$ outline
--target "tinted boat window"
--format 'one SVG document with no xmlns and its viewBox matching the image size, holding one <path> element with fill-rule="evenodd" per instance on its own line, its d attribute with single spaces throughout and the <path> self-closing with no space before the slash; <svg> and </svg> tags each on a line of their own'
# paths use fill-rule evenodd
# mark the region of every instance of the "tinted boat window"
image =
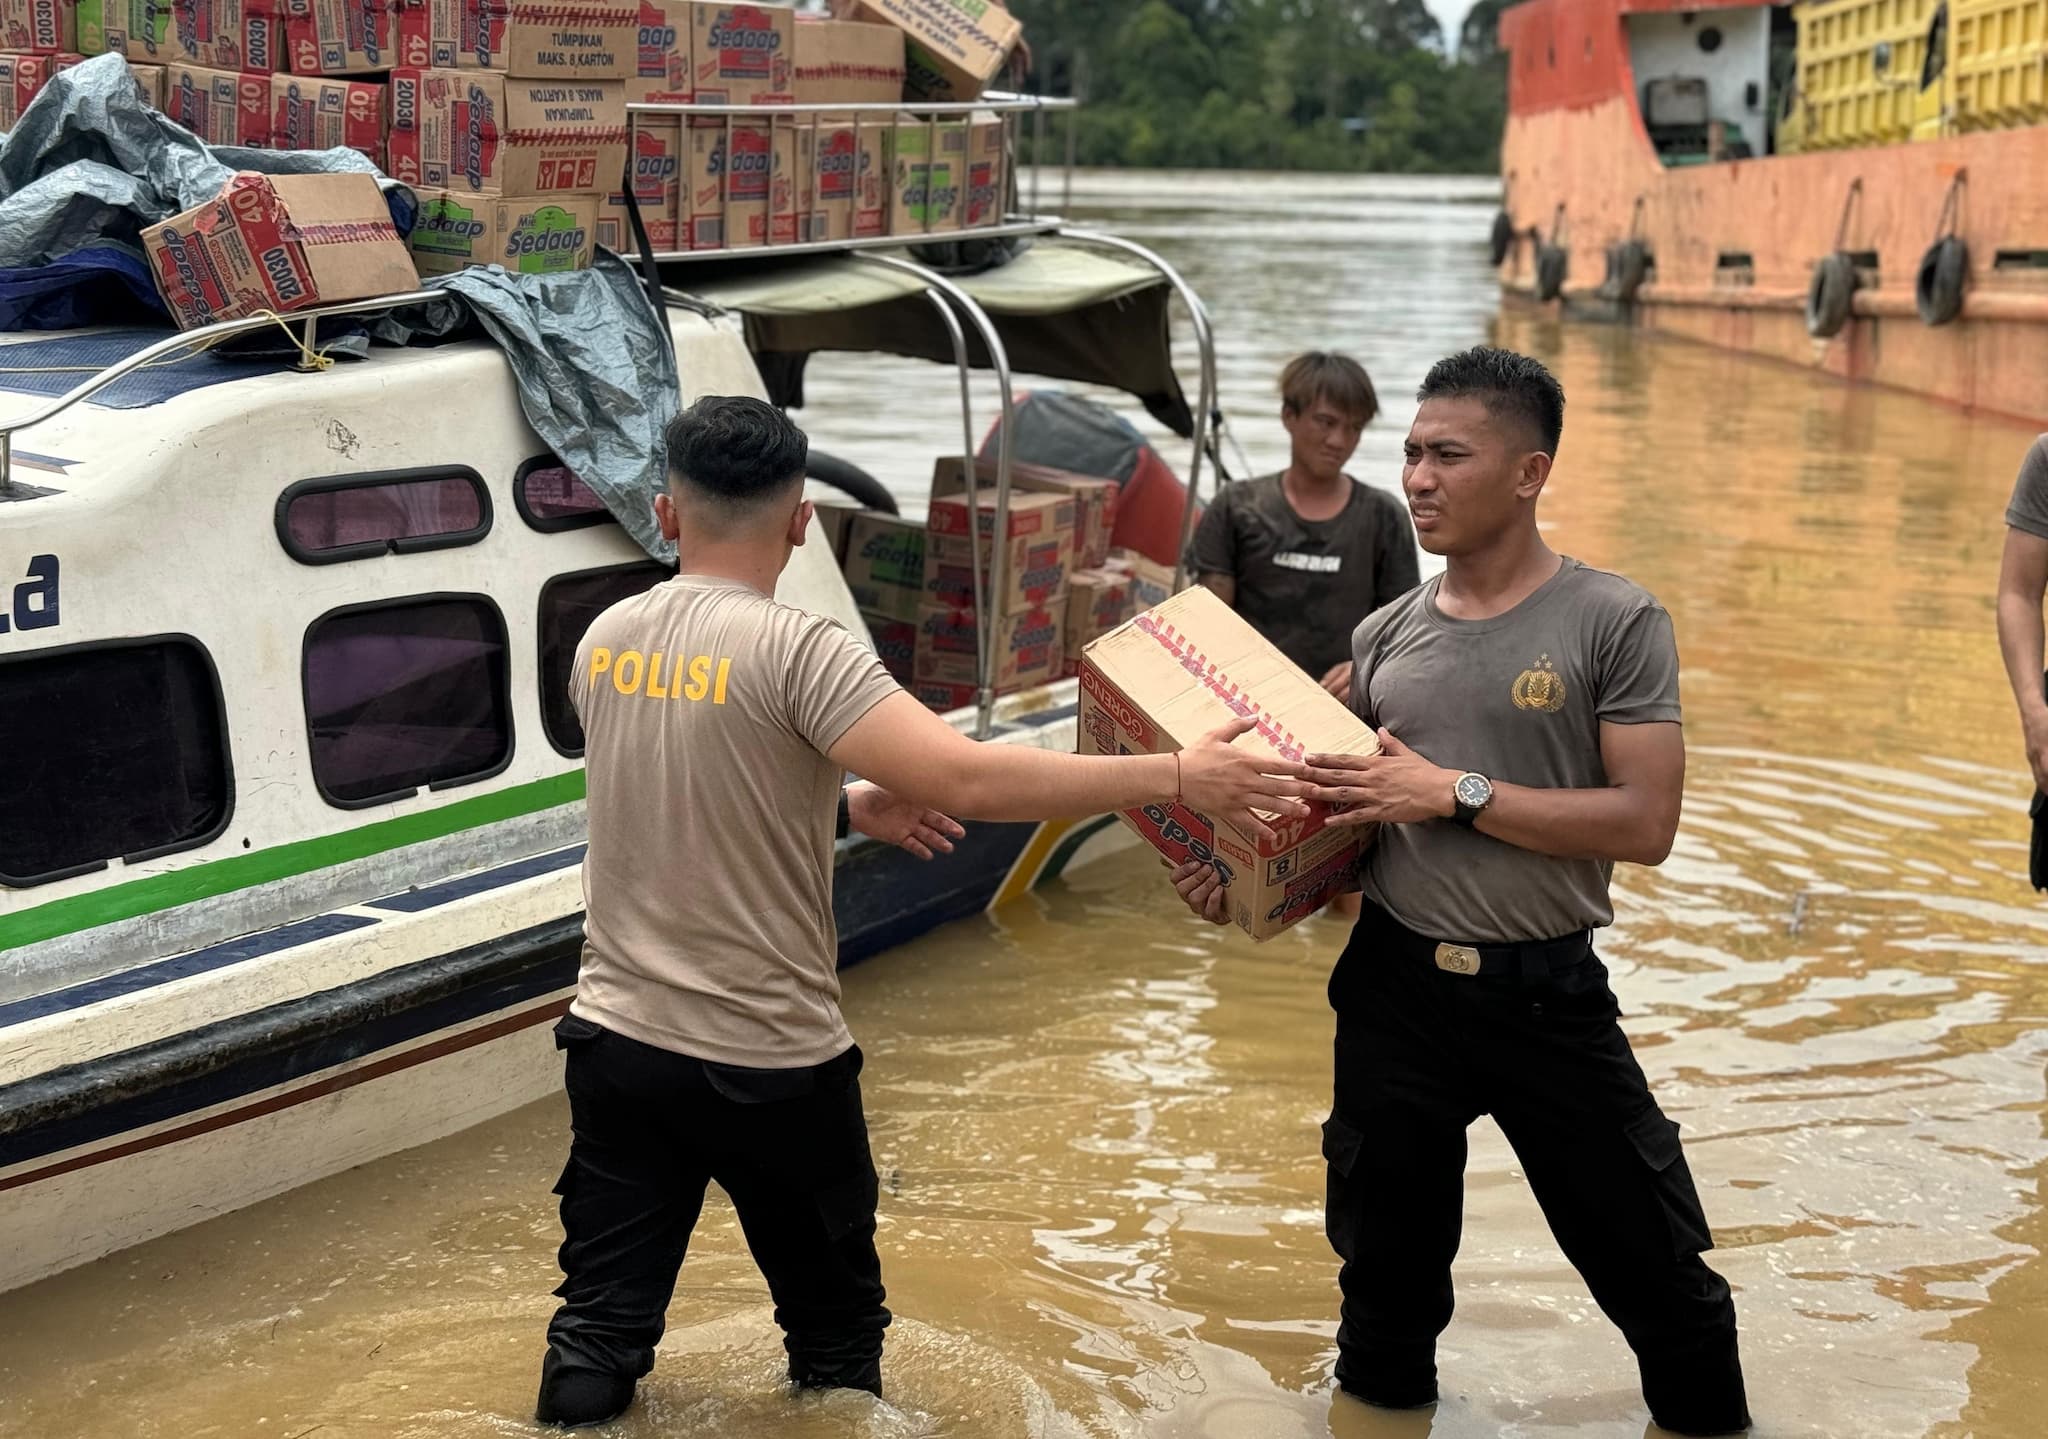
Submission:
<svg viewBox="0 0 2048 1439">
<path fill-rule="evenodd" d="M 601 499 L 568 468 L 552 455 L 535 458 L 522 464 L 515 478 L 515 503 L 523 519 L 533 528 L 544 531 L 559 531 L 615 521 Z"/>
<path fill-rule="evenodd" d="M 307 480 L 286 489 L 277 506 L 277 526 L 281 543 L 294 558 L 306 563 L 330 563 L 394 552 L 404 553 L 473 543 L 488 532 L 492 513 L 481 477 L 465 467 Z"/>
<path fill-rule="evenodd" d="M 404 797 L 423 785 L 440 788 L 487 778 L 509 764 L 512 746 L 505 626 L 494 604 L 480 595 L 435 595 L 347 608 L 322 617 L 308 630 L 304 659 L 304 690 L 315 785 L 329 803 L 348 808 Z"/>
<path fill-rule="evenodd" d="M 196 640 L 175 637 L 67 647 L 0 658 L 0 836 L 0 883 L 21 887 L 99 868 L 114 858 L 140 859 L 205 844 L 222 833 L 232 809 L 232 773 L 220 694 L 213 664 Z"/>
<path fill-rule="evenodd" d="M 576 649 L 594 619 L 611 605 L 641 593 L 672 575 L 672 570 L 650 561 L 562 575 L 548 582 L 542 590 L 538 615 L 540 700 L 545 729 L 551 743 L 562 754 L 574 756 L 584 753 L 584 732 L 567 693 Z"/>
</svg>

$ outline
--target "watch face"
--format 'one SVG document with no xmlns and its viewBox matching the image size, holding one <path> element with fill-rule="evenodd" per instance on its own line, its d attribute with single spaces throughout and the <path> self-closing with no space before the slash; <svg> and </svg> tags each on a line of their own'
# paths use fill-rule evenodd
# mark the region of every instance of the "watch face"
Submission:
<svg viewBox="0 0 2048 1439">
<path fill-rule="evenodd" d="M 1467 773 L 1456 781 L 1454 792 L 1459 804 L 1475 809 L 1484 807 L 1491 798 L 1491 786 L 1489 781 L 1481 775 Z"/>
</svg>

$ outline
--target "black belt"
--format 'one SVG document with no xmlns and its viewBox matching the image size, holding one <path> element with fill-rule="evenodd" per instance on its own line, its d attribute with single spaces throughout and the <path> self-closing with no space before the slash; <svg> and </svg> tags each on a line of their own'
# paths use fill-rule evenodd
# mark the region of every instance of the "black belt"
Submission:
<svg viewBox="0 0 2048 1439">
<path fill-rule="evenodd" d="M 1471 944 L 1436 940 L 1407 929 L 1389 915 L 1384 918 L 1388 936 L 1400 950 L 1433 964 L 1439 970 L 1458 975 L 1510 975 L 1537 979 L 1582 960 L 1591 948 L 1592 931 L 1588 930 L 1549 940 L 1499 944 Z"/>
</svg>

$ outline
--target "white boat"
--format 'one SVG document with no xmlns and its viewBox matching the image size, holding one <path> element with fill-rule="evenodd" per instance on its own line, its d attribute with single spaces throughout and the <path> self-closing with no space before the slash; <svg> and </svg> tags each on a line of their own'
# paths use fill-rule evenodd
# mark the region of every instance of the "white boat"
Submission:
<svg viewBox="0 0 2048 1439">
<path fill-rule="evenodd" d="M 0 1292 L 474 1123 L 547 1095 L 561 1080 L 547 1027 L 571 997 L 581 939 L 584 774 L 563 678 L 581 632 L 603 606 L 664 576 L 528 427 L 505 355 L 482 340 L 188 386 L 140 408 L 91 403 L 88 396 L 155 350 L 94 375 L 58 403 L 9 390 L 1 352 L 0 519 L 0 1195 Z M 1098 358 L 1065 371 L 1075 379 L 1161 374 L 1198 432 L 1214 389 L 1206 317 L 1173 273 L 1119 241 L 1046 238 L 1012 265 L 956 283 L 895 256 L 808 257 L 735 275 L 682 267 L 666 316 L 685 393 L 769 394 L 748 335 L 788 386 L 809 349 L 890 349 L 994 366 L 1006 401 L 998 422 L 1006 493 L 1010 414 L 1005 332 L 1031 347 L 1069 327 Z M 1081 824 L 975 824 L 956 854 L 928 864 L 867 840 L 841 843 L 835 900 L 843 965 L 999 903 L 1123 841 L 1107 815 Z M 958 710 L 950 722 L 994 742 L 1074 749 L 1073 680 Z M 784 575 L 778 597 L 866 631 L 826 545 L 814 536 Z M 1189 410 L 1172 381 L 1163 317 L 1172 293 L 1189 300 L 1204 354 L 1200 409 Z"/>
</svg>

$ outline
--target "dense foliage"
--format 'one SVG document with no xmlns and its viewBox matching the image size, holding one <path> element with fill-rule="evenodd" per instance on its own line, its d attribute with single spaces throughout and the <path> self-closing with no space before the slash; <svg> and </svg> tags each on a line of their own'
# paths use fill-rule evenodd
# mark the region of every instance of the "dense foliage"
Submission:
<svg viewBox="0 0 2048 1439">
<path fill-rule="evenodd" d="M 1479 0 L 1463 27 L 1454 59 L 1438 22 L 1421 0 L 1153 0 L 1111 5 L 1098 0 L 1007 0 L 1027 26 L 1036 89 L 1079 96 L 1087 105 L 1078 131 L 1078 156 L 1083 164 L 1158 167 L 1278 168 L 1391 172 L 1493 172 L 1504 115 L 1505 66 L 1494 42 L 1498 16 L 1507 0 Z"/>
</svg>

